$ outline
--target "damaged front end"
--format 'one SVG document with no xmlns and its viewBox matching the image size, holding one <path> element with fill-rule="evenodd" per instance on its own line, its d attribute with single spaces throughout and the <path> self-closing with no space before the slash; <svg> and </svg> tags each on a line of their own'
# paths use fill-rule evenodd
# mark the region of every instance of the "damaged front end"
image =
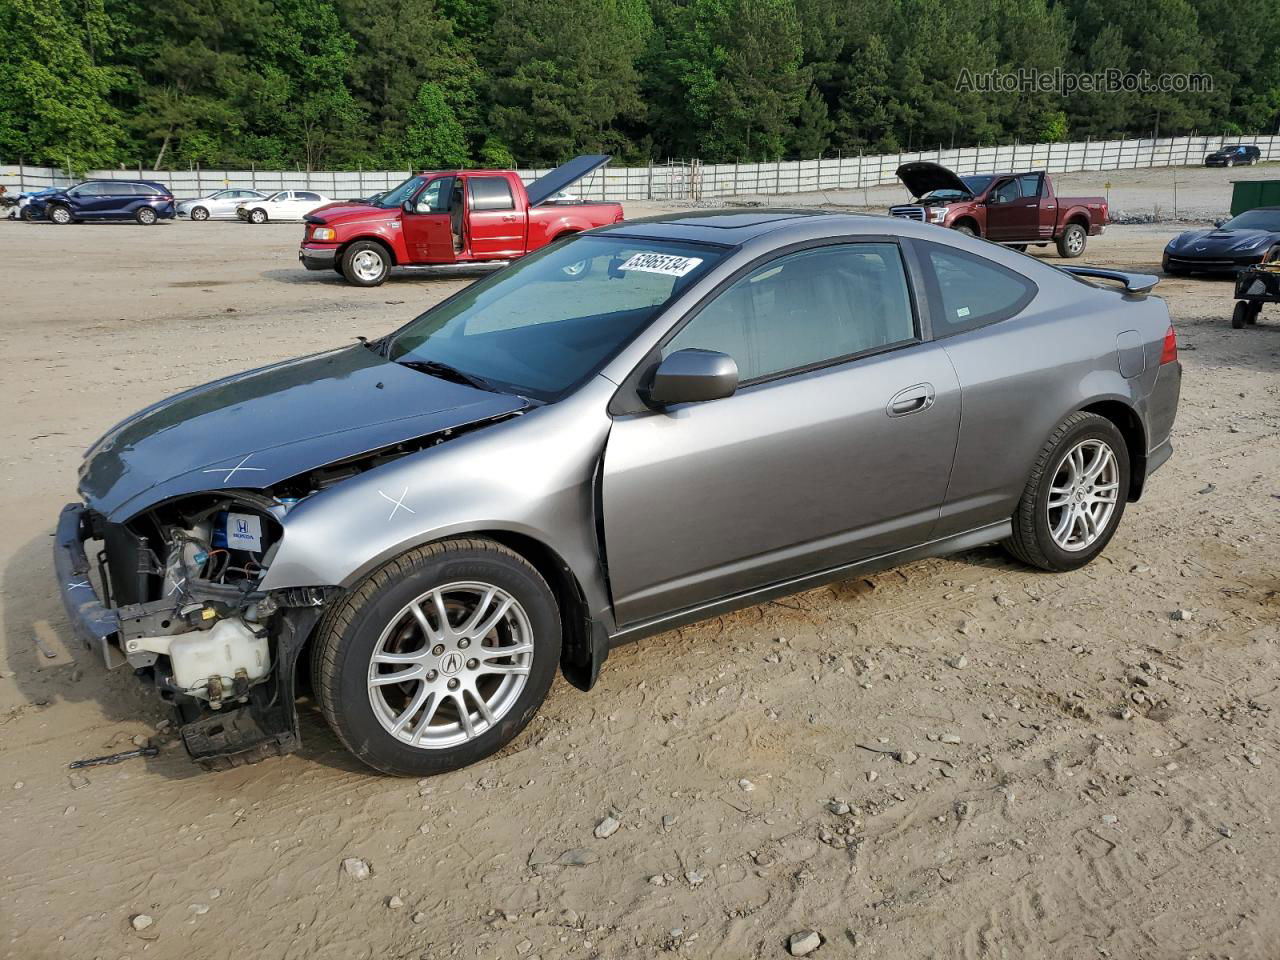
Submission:
<svg viewBox="0 0 1280 960">
<path fill-rule="evenodd" d="M 125 523 L 114 523 L 81 504 L 67 504 L 59 520 L 55 551 L 64 600 L 77 634 L 101 652 L 108 668 L 128 664 L 177 710 L 183 740 L 191 756 L 208 767 L 219 768 L 297 749 L 299 741 L 293 691 L 298 654 L 314 628 L 331 588 L 264 591 L 259 587 L 282 537 L 282 523 L 293 499 L 239 490 L 187 497 L 153 508 Z"/>
<path fill-rule="evenodd" d="M 354 477 L 524 412 L 528 401 L 432 377 L 389 361 L 366 347 L 350 347 L 265 368 L 199 387 L 154 405 L 115 427 L 89 449 L 80 471 L 81 502 L 64 507 L 56 532 L 55 563 L 64 602 L 75 632 L 113 667 L 128 664 L 178 710 L 184 743 L 194 758 L 214 768 L 294 750 L 299 744 L 294 692 L 297 662 L 327 603 L 342 588 L 326 584 L 264 589 L 275 556 L 286 537 L 291 510 L 316 507 L 327 490 Z"/>
</svg>

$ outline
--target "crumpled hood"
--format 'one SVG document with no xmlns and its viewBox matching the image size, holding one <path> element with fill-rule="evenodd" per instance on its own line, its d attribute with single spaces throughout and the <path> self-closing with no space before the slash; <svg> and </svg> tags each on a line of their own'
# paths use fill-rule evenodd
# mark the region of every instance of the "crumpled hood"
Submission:
<svg viewBox="0 0 1280 960">
<path fill-rule="evenodd" d="M 896 171 L 896 175 L 914 197 L 918 198 L 935 190 L 944 189 L 955 190 L 967 195 L 972 195 L 970 189 L 959 176 L 949 169 L 933 162 L 919 161 L 901 165 Z"/>
<path fill-rule="evenodd" d="M 1275 242 L 1278 235 L 1271 231 L 1254 229 L 1225 230 L 1218 228 L 1213 228 L 1185 232 L 1176 237 L 1169 245 L 1169 250 L 1187 251 L 1203 254 L 1222 253 L 1253 249 L 1265 251 L 1268 242 Z"/>
<path fill-rule="evenodd" d="M 198 387 L 155 404 L 117 425 L 90 449 L 80 470 L 80 491 L 88 505 L 117 523 L 170 497 L 207 490 L 266 487 L 296 474 L 389 445 L 510 414 L 529 406 L 524 397 L 490 392 L 437 378 L 390 361 L 359 345 L 261 368 Z"/>
</svg>

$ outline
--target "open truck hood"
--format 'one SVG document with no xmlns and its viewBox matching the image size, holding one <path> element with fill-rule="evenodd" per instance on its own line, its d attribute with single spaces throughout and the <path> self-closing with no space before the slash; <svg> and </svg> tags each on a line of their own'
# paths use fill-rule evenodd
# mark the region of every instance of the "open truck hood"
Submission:
<svg viewBox="0 0 1280 960">
<path fill-rule="evenodd" d="M 155 404 L 114 427 L 89 450 L 80 471 L 80 491 L 87 504 L 116 523 L 127 519 L 141 510 L 174 496 L 226 488 L 263 488 L 309 470 L 401 442 L 509 415 L 529 405 L 525 399 L 443 380 L 386 359 L 365 347 L 355 346 L 285 362 L 204 385 Z"/>
<path fill-rule="evenodd" d="M 919 198 L 935 190 L 945 189 L 959 191 L 964 194 L 972 196 L 970 189 L 959 176 L 947 168 L 933 162 L 918 161 L 901 165 L 896 171 L 896 175 L 908 189 L 913 197 Z"/>
<path fill-rule="evenodd" d="M 582 155 L 552 170 L 526 187 L 529 206 L 536 206 L 604 166 L 611 159 L 609 155 Z"/>
</svg>

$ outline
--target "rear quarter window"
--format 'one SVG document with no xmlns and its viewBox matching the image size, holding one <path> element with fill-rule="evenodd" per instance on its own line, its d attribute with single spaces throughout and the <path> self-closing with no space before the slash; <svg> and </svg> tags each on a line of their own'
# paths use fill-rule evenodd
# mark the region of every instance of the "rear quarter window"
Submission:
<svg viewBox="0 0 1280 960">
<path fill-rule="evenodd" d="M 1028 305 L 1038 291 L 1036 285 L 1024 276 L 990 260 L 955 248 L 928 242 L 922 242 L 927 278 L 936 306 L 932 313 L 933 338 L 943 338 L 1013 317 Z"/>
<path fill-rule="evenodd" d="M 470 177 L 468 180 L 471 210 L 497 210 L 514 208 L 514 200 L 509 182 L 505 177 Z"/>
</svg>

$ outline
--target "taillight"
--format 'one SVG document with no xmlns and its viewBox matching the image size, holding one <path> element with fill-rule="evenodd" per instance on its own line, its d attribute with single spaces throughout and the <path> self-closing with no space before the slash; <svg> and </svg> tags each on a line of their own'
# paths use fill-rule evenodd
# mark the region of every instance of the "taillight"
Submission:
<svg viewBox="0 0 1280 960">
<path fill-rule="evenodd" d="M 1176 362 L 1178 358 L 1178 354 L 1177 341 L 1174 328 L 1171 324 L 1165 334 L 1160 362 L 1161 365 Z"/>
</svg>

